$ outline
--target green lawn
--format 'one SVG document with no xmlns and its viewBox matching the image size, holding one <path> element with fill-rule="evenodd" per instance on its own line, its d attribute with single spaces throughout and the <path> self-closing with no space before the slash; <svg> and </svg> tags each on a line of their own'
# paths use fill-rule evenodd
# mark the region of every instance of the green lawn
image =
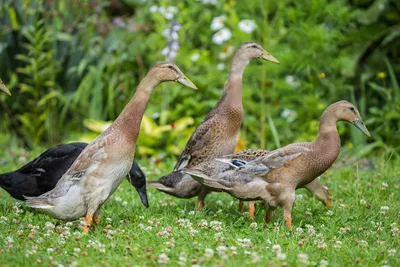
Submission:
<svg viewBox="0 0 400 267">
<path fill-rule="evenodd" d="M 37 264 L 63 266 L 75 265 L 82 266 L 98 265 L 107 266 L 152 266 L 164 263 L 169 266 L 239 266 L 243 265 L 274 266 L 314 265 L 319 266 L 369 266 L 400 266 L 399 223 L 400 201 L 400 161 L 387 163 L 377 156 L 374 160 L 375 168 L 358 168 L 356 164 L 332 167 L 321 179 L 328 186 L 333 197 L 333 208 L 328 209 L 304 190 L 298 190 L 293 215 L 293 232 L 288 232 L 283 222 L 281 210 L 277 211 L 272 224 L 264 227 L 263 222 L 265 211 L 262 205 L 256 205 L 256 218 L 253 222 L 248 219 L 248 214 L 238 212 L 238 201 L 223 193 L 214 193 L 207 198 L 205 210 L 199 213 L 195 212 L 195 200 L 176 199 L 152 189 L 148 191 L 150 208 L 143 207 L 134 189 L 126 180 L 103 207 L 101 224 L 88 235 L 83 235 L 79 222 L 68 223 L 60 222 L 26 207 L 24 203 L 16 201 L 0 190 L 0 266 L 29 266 Z M 139 162 L 144 167 L 149 180 L 153 180 L 172 169 L 173 160 L 157 166 L 143 161 Z M 19 159 L 22 150 L 12 156 L 4 156 L 8 162 L 0 166 L 0 172 L 5 172 L 22 165 Z M 28 155 L 28 159 L 38 156 L 39 152 Z"/>
</svg>

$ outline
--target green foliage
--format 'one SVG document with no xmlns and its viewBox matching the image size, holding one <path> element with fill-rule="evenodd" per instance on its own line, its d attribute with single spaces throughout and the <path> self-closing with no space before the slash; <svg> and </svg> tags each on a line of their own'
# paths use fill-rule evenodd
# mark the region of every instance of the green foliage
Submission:
<svg viewBox="0 0 400 267">
<path fill-rule="evenodd" d="M 175 62 L 200 89 L 197 93 L 168 84 L 161 85 L 154 93 L 146 114 L 150 119 L 155 113 L 162 114 L 155 124 L 163 126 L 171 124 L 183 117 L 193 117 L 193 126 L 198 125 L 220 97 L 227 75 L 233 51 L 244 41 L 256 41 L 281 61 L 280 65 L 256 61 L 251 62 L 244 75 L 243 98 L 245 113 L 241 136 L 250 146 L 272 149 L 291 142 L 312 140 L 317 133 L 319 116 L 327 105 L 346 98 L 358 106 L 373 135 L 368 142 L 369 152 L 380 150 L 398 156 L 399 140 L 396 133 L 398 102 L 395 93 L 400 65 L 398 50 L 400 38 L 400 4 L 395 0 L 363 1 L 334 0 L 292 1 L 218 1 L 215 5 L 207 1 L 179 2 L 169 0 L 157 1 L 95 1 L 78 3 L 74 1 L 5 0 L 0 6 L 0 76 L 13 93 L 13 97 L 0 96 L 1 120 L 2 129 L 9 133 L 16 133 L 25 144 L 33 145 L 44 141 L 55 143 L 80 133 L 85 134 L 84 119 L 92 119 L 105 121 L 114 120 L 132 95 L 141 79 L 152 65 L 165 59 L 164 48 L 171 47 L 171 38 L 166 31 L 177 21 L 182 27 L 178 32 L 179 44 Z M 232 33 L 227 40 L 217 43 L 212 39 L 218 31 L 211 28 L 212 19 L 225 15 L 222 26 Z M 341 134 L 356 146 L 365 145 L 366 140 L 348 127 L 339 126 Z M 161 154 L 168 145 L 183 147 L 181 143 L 163 136 L 159 143 L 150 145 L 154 153 Z M 253 20 L 257 27 L 252 31 L 245 31 L 238 26 L 245 19 Z M 384 91 L 391 92 L 391 98 Z M 382 72 L 385 77 L 377 77 Z M 177 154 L 168 149 L 168 153 Z"/>
</svg>

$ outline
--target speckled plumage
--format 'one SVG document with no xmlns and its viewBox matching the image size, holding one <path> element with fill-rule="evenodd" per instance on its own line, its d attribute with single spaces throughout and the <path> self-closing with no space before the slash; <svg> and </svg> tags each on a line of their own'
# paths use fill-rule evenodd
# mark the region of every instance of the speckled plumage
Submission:
<svg viewBox="0 0 400 267">
<path fill-rule="evenodd" d="M 69 169 L 62 177 L 54 189 L 38 197 L 27 198 L 27 204 L 31 207 L 36 208 L 58 219 L 67 220 L 74 220 L 85 215 L 86 225 L 83 231 L 87 232 L 93 220 L 98 221 L 98 214 L 102 205 L 113 193 L 131 168 L 134 157 L 135 146 L 139 133 L 140 124 L 152 91 L 160 83 L 164 81 L 177 81 L 189 87 L 197 89 L 174 64 L 166 63 L 160 63 L 153 67 L 139 85 L 133 97 L 110 127 L 107 129 L 85 148 Z"/>
<path fill-rule="evenodd" d="M 242 98 L 242 76 L 246 67 L 252 59 L 260 58 L 274 62 L 280 63 L 260 46 L 254 43 L 244 43 L 238 49 L 233 57 L 228 78 L 225 85 L 223 93 L 216 105 L 209 113 L 193 133 L 173 170 L 173 172 L 162 177 L 158 181 L 149 182 L 149 187 L 154 187 L 161 191 L 177 197 L 188 198 L 198 196 L 199 202 L 203 202 L 205 197 L 209 192 L 209 188 L 202 186 L 187 175 L 181 173 L 182 168 L 193 168 L 203 163 L 224 155 L 233 153 L 236 146 L 243 115 Z"/>
<path fill-rule="evenodd" d="M 319 185 L 314 182 L 316 178 L 327 170 L 333 164 L 340 152 L 340 138 L 336 126 L 337 121 L 341 120 L 351 122 L 369 137 L 369 133 L 362 121 L 358 111 L 352 104 L 346 101 L 340 101 L 329 106 L 321 116 L 319 134 L 313 142 L 291 144 L 273 151 L 259 151 L 255 152 L 247 151 L 235 154 L 217 159 L 218 163 L 202 163 L 206 166 L 214 166 L 214 168 L 204 168 L 184 169 L 183 172 L 189 174 L 205 185 L 228 193 L 242 200 L 263 199 L 269 206 L 266 216 L 266 223 L 271 220 L 274 209 L 278 206 L 282 206 L 284 210 L 284 216 L 288 226 L 291 230 L 291 212 L 295 197 L 295 190 L 300 187 L 308 186 L 315 189 Z M 249 154 L 259 154 L 257 158 L 244 159 L 243 154 L 247 158 Z M 233 160 L 242 160 L 237 163 Z M 220 166 L 224 163 L 227 167 Z"/>
</svg>

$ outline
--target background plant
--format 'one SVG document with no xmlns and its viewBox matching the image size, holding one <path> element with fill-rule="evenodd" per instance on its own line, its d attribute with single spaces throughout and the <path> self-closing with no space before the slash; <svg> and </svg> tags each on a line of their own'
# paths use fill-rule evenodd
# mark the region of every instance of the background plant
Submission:
<svg viewBox="0 0 400 267">
<path fill-rule="evenodd" d="M 365 139 L 347 127 L 340 127 L 341 134 L 351 138 L 351 146 L 364 148 L 364 155 L 380 150 L 390 155 L 399 156 L 399 107 L 398 96 L 400 25 L 400 4 L 391 0 L 366 1 L 325 0 L 300 2 L 291 0 L 275 1 L 199 1 L 187 3 L 182 1 L 96 1 L 84 2 L 70 1 L 6 0 L 0 6 L 0 76 L 14 94 L 12 98 L 0 97 L 2 130 L 7 133 L 4 138 L 31 147 L 39 143 L 49 146 L 64 140 L 77 140 L 89 130 L 83 125 L 86 119 L 109 121 L 115 118 L 132 95 L 139 81 L 153 64 L 166 59 L 174 60 L 201 89 L 197 94 L 177 86 L 163 85 L 154 94 L 146 114 L 152 125 L 167 126 L 184 117 L 191 117 L 195 122 L 178 137 L 183 142 L 175 143 L 173 129 L 159 132 L 158 142 L 145 144 L 155 154 L 179 154 L 176 149 L 163 149 L 169 145 L 177 145 L 182 149 L 193 127 L 199 124 L 218 99 L 227 76 L 230 60 L 235 49 L 244 41 L 258 42 L 281 61 L 281 65 L 252 62 L 245 73 L 243 94 L 246 116 L 243 124 L 241 136 L 250 147 L 274 148 L 295 141 L 312 140 L 316 135 L 319 117 L 325 107 L 338 100 L 348 99 L 358 106 L 374 136 L 365 147 Z"/>
</svg>

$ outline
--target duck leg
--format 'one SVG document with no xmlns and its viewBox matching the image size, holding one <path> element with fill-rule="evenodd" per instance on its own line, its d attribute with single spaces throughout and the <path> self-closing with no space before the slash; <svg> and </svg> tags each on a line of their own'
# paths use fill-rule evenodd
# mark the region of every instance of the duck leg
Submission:
<svg viewBox="0 0 400 267">
<path fill-rule="evenodd" d="M 94 215 L 93 218 L 93 220 L 96 225 L 100 224 L 101 219 L 100 219 L 99 215 L 100 211 L 98 210 L 97 210 Z"/>
<path fill-rule="evenodd" d="M 292 192 L 284 194 L 286 195 L 286 199 L 283 202 L 283 213 L 286 224 L 289 231 L 292 231 L 292 220 L 291 213 L 295 198 L 295 191 Z"/>
<path fill-rule="evenodd" d="M 268 204 L 268 208 L 266 212 L 265 218 L 265 222 L 266 224 L 270 223 L 273 217 L 274 210 L 277 208 L 269 205 Z"/>
<path fill-rule="evenodd" d="M 249 214 L 250 220 L 254 220 L 255 216 L 255 205 L 253 201 L 250 201 L 248 205 L 249 210 Z"/>
<path fill-rule="evenodd" d="M 322 184 L 319 180 L 320 179 L 314 179 L 313 181 L 306 185 L 304 187 L 310 192 L 314 195 L 323 203 L 329 208 L 332 207 L 331 201 L 332 197 L 330 195 L 328 188 Z"/>
<path fill-rule="evenodd" d="M 242 214 L 244 211 L 244 202 L 240 200 L 239 201 L 239 210 Z"/>
<path fill-rule="evenodd" d="M 85 217 L 85 225 L 83 229 L 84 234 L 85 233 L 88 233 L 93 220 L 93 214 L 89 213 L 87 213 Z"/>
<path fill-rule="evenodd" d="M 198 195 L 197 207 L 197 211 L 201 211 L 205 205 L 205 201 L 204 201 L 206 196 L 208 195 L 210 191 L 206 188 L 208 187 L 202 186 Z"/>
</svg>

